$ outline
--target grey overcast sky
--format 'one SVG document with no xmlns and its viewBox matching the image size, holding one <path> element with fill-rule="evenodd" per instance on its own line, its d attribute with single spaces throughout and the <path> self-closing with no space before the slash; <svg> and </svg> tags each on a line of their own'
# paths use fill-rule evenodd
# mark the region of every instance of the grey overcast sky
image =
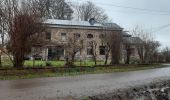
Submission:
<svg viewBox="0 0 170 100">
<path fill-rule="evenodd" d="M 170 46 L 170 0 L 68 0 L 80 3 L 87 1 L 91 1 L 95 3 L 98 6 L 104 9 L 106 13 L 112 21 L 116 23 L 128 31 L 133 28 L 137 25 L 141 26 L 144 29 L 149 31 L 150 32 L 154 32 L 153 35 L 156 39 L 157 40 L 161 42 L 162 46 L 162 47 L 169 46 Z M 133 9 L 125 8 L 122 7 L 129 7 L 147 9 L 151 9 L 149 10 L 145 11 Z M 115 7 L 117 6 L 122 6 L 120 7 Z M 152 10 L 157 10 L 155 11 Z"/>
</svg>

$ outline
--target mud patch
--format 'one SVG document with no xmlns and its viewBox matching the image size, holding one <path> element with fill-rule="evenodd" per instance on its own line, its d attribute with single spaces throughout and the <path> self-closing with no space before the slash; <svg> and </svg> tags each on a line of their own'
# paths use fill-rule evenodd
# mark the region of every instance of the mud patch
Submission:
<svg viewBox="0 0 170 100">
<path fill-rule="evenodd" d="M 115 92 L 111 93 L 102 94 L 93 96 L 90 96 L 83 100 L 170 100 L 170 80 L 167 81 L 159 82 L 152 82 L 151 84 L 147 85 L 139 86 L 135 87 L 131 87 L 127 89 L 116 90 Z"/>
</svg>

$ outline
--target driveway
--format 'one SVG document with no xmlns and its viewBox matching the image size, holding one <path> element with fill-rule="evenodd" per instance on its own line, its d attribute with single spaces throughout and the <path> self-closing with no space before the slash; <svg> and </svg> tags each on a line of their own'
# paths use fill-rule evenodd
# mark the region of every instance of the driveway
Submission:
<svg viewBox="0 0 170 100">
<path fill-rule="evenodd" d="M 4 81 L 0 81 L 0 100 L 58 100 L 61 96 L 61 98 L 64 97 L 71 98 L 71 96 L 79 98 L 79 97 L 90 96 L 113 91 L 116 89 L 129 87 L 137 85 L 141 85 L 149 83 L 155 80 L 157 80 L 170 79 L 170 67 L 166 67 L 168 68 L 162 68 L 146 70 L 127 72 L 114 73 L 106 74 L 102 74 L 82 75 L 78 76 L 60 77 L 45 78 L 31 79 L 27 79 Z"/>
</svg>

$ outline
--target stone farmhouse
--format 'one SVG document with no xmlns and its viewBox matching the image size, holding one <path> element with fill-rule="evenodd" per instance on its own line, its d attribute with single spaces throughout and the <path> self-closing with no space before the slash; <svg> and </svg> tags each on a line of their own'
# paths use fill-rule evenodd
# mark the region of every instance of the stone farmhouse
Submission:
<svg viewBox="0 0 170 100">
<path fill-rule="evenodd" d="M 96 23 L 92 21 L 91 22 L 87 21 L 81 21 L 65 20 L 61 20 L 49 19 L 44 22 L 47 27 L 47 31 L 45 33 L 45 38 L 47 42 L 47 44 L 42 46 L 35 46 L 32 50 L 34 55 L 38 55 L 44 60 L 65 60 L 65 47 L 64 45 L 69 42 L 68 38 L 74 35 L 75 36 L 76 34 L 77 39 L 82 38 L 83 38 L 83 43 L 82 45 L 84 46 L 81 52 L 77 52 L 75 58 L 85 60 L 92 59 L 92 48 L 88 46 L 90 45 L 88 43 L 91 41 L 96 41 L 96 47 L 97 60 L 104 60 L 105 58 L 106 48 L 104 44 L 102 42 L 100 38 L 105 30 L 105 32 L 112 32 L 116 34 L 122 34 L 123 36 L 124 42 L 122 42 L 122 48 L 121 53 L 122 51 L 121 60 L 123 63 L 126 59 L 126 52 L 124 49 L 124 45 L 128 42 L 133 45 L 132 48 L 132 58 L 138 59 L 137 51 L 136 50 L 135 45 L 136 45 L 134 40 L 137 38 L 133 37 L 125 32 L 124 32 L 123 28 L 118 25 L 114 23 Z M 39 52 L 34 52 L 37 51 Z"/>
</svg>

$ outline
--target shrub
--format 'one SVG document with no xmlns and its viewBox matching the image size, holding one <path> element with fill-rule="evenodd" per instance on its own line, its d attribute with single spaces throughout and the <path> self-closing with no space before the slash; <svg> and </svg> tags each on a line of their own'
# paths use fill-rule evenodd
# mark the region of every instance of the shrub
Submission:
<svg viewBox="0 0 170 100">
<path fill-rule="evenodd" d="M 46 66 L 51 66 L 53 65 L 49 62 L 46 62 Z"/>
</svg>

